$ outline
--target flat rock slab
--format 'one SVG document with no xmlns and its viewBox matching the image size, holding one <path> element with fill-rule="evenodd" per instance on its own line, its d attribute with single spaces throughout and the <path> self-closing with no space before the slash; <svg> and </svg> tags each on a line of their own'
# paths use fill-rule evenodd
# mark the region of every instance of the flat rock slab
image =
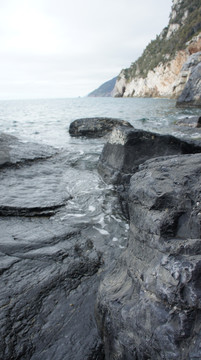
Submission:
<svg viewBox="0 0 201 360">
<path fill-rule="evenodd" d="M 99 281 L 98 271 L 102 265 L 101 253 L 96 249 L 87 228 L 94 230 L 88 223 L 70 224 L 69 219 L 65 220 L 67 204 L 72 197 L 68 190 L 68 184 L 77 181 L 70 177 L 72 173 L 68 161 L 68 153 L 59 153 L 52 147 L 20 141 L 14 137 L 6 134 L 0 134 L 0 189 L 1 193 L 0 208 L 0 308 L 0 359 L 8 360 L 13 359 L 37 360 L 41 359 L 74 360 L 103 359 L 102 344 L 97 329 L 94 316 L 94 304 Z"/>
<path fill-rule="evenodd" d="M 50 146 L 28 142 L 23 142 L 19 140 L 15 137 L 4 133 L 0 133 L 0 167 L 7 166 L 28 161 L 35 161 L 38 159 L 45 159 L 55 154 L 57 150 Z"/>
<path fill-rule="evenodd" d="M 18 216 L 51 215 L 60 207 L 65 205 L 66 203 L 71 197 L 66 188 L 66 184 L 64 171 L 57 162 L 53 162 L 47 159 L 45 162 L 37 160 L 37 162 L 28 165 L 15 168 L 13 167 L 3 168 L 0 173 L 0 190 L 2 195 L 0 201 L 0 216 L 9 216 L 13 215 Z"/>
<path fill-rule="evenodd" d="M 200 287 L 201 265 L 201 233 L 200 229 L 201 217 L 201 154 L 170 156 L 150 160 L 141 165 L 138 172 L 133 175 L 131 179 L 128 200 L 130 219 L 130 233 L 128 246 L 124 253 L 117 262 L 112 264 L 100 285 L 96 310 L 100 331 L 105 342 L 105 358 L 121 360 L 139 359 L 162 360 L 180 360 L 187 359 L 192 360 L 201 358 L 201 294 Z"/>
<path fill-rule="evenodd" d="M 69 131 L 70 135 L 73 136 L 80 136 L 91 137 L 95 138 L 102 137 L 106 135 L 112 131 L 116 126 L 123 126 L 127 127 L 132 128 L 132 126 L 129 122 L 122 120 L 110 118 L 104 118 L 96 117 L 94 118 L 88 118 L 78 119 L 74 121 L 70 124 Z"/>
<path fill-rule="evenodd" d="M 81 232 L 46 218 L 37 219 L 19 219 L 12 217 L 12 219 L 4 218 L 0 220 L 1 227 L 0 258 L 1 263 L 0 270 L 0 304 L 1 310 L 0 323 L 1 327 L 0 348 L 0 357 L 5 360 L 21 358 L 26 359 L 87 359 L 98 352 L 97 359 L 101 359 L 101 344 L 95 324 L 93 309 L 98 283 L 96 274 L 100 266 L 100 257 L 95 250 L 87 245 L 81 238 Z"/>
<path fill-rule="evenodd" d="M 96 295 L 104 266 L 120 255 L 127 239 L 125 223 L 122 219 L 117 198 L 112 195 L 112 186 L 105 186 L 96 172 L 97 157 L 97 151 L 77 148 L 75 143 L 74 152 L 58 151 L 51 147 L 29 143 L 23 143 L 14 137 L 5 134 L 1 136 L 2 153 L 6 154 L 0 169 L 0 189 L 1 193 L 0 208 L 0 359 L 47 360 L 51 359 L 60 360 L 104 360 L 102 341 L 97 329 L 94 312 Z"/>
</svg>

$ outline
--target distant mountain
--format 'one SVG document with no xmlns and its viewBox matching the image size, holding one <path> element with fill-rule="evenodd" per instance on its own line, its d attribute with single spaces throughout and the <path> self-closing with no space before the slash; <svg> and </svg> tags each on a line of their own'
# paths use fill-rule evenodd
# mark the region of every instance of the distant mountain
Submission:
<svg viewBox="0 0 201 360">
<path fill-rule="evenodd" d="M 87 95 L 90 97 L 108 97 L 112 96 L 112 92 L 114 88 L 117 78 L 117 77 L 114 78 L 104 83 L 99 87 Z"/>
</svg>

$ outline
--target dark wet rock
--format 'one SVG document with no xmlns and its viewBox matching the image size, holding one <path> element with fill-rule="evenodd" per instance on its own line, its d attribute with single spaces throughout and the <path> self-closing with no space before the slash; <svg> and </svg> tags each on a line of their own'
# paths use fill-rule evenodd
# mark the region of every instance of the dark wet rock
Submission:
<svg viewBox="0 0 201 360">
<path fill-rule="evenodd" d="M 55 161 L 57 157 L 57 150 L 50 146 L 42 145 L 34 143 L 19 141 L 16 137 L 6 134 L 0 134 L 0 161 L 1 165 L 0 174 L 0 190 L 1 194 L 0 205 L 0 216 L 49 216 L 54 214 L 60 207 L 64 206 L 71 197 L 66 188 L 66 183 L 64 177 L 64 172 Z"/>
<path fill-rule="evenodd" d="M 0 227 L 1 231 L 0 244 L 0 359 L 8 360 L 14 359 L 33 360 L 65 360 L 104 360 L 102 341 L 98 332 L 94 314 L 95 301 L 100 279 L 103 273 L 103 266 L 118 257 L 126 240 L 126 228 L 116 214 L 110 217 L 110 208 L 118 207 L 118 201 L 110 202 L 111 187 L 106 188 L 96 172 L 97 153 L 85 154 L 82 147 L 82 156 L 79 149 L 73 154 L 66 151 L 59 151 L 47 146 L 21 142 L 14 137 L 5 134 L 1 135 L 2 165 L 0 172 Z M 111 235 L 107 228 L 107 221 L 109 225 L 115 241 L 111 241 Z M 106 216 L 102 215 L 105 207 Z"/>
<path fill-rule="evenodd" d="M 56 149 L 50 146 L 44 145 L 28 142 L 24 142 L 19 140 L 14 136 L 4 133 L 0 133 L 0 167 L 7 166 L 19 163 L 28 162 L 34 161 L 47 158 L 51 156 L 56 153 Z"/>
<path fill-rule="evenodd" d="M 176 125 L 182 126 L 186 126 L 194 128 L 200 128 L 201 126 L 201 115 L 200 117 L 196 116 L 191 116 L 193 117 L 187 117 L 181 120 L 177 121 Z"/>
<path fill-rule="evenodd" d="M 61 169 L 59 164 L 55 163 L 51 160 L 41 161 L 37 158 L 36 164 L 33 162 L 25 166 L 20 166 L 14 167 L 14 166 L 2 169 L 0 172 L 0 190 L 2 195 L 0 201 L 0 216 L 38 216 L 53 215 L 60 207 L 64 206 L 71 197 L 66 188 L 66 183 L 63 169 Z"/>
<path fill-rule="evenodd" d="M 190 74 L 187 82 L 181 94 L 177 100 L 176 106 L 181 107 L 201 107 L 201 61 L 200 63 L 201 56 L 201 52 L 197 53 L 192 55 L 189 60 L 189 65 L 187 61 L 187 65 L 189 69 L 190 67 Z M 197 57 L 197 60 L 193 62 L 193 64 L 192 65 L 191 58 L 192 56 Z M 188 69 L 184 69 L 182 70 L 186 70 Z"/>
<path fill-rule="evenodd" d="M 131 179 L 129 194 L 130 232 L 128 247 L 118 261 L 112 263 L 101 284 L 98 295 L 96 310 L 97 320 L 104 344 L 106 359 L 133 360 L 145 359 L 156 360 L 164 359 L 168 360 L 201 359 L 201 288 L 200 284 L 201 268 L 201 232 L 200 228 L 201 216 L 201 154 L 170 156 L 150 160 L 141 165 L 138 172 L 133 175 Z"/>
<path fill-rule="evenodd" d="M 122 120 L 110 118 L 103 118 L 98 117 L 94 118 L 88 118 L 78 119 L 74 121 L 70 124 L 69 131 L 70 135 L 73 136 L 81 136 L 97 138 L 98 137 L 102 137 L 106 135 L 112 131 L 116 126 L 121 126 L 132 127 L 132 126 L 129 122 Z"/>
<path fill-rule="evenodd" d="M 166 155 L 172 155 L 194 153 L 201 152 L 201 141 L 180 139 L 170 135 L 162 135 L 141 130 L 135 129 L 127 129 L 123 126 L 118 128 L 114 129 L 109 138 L 107 143 L 105 144 L 98 163 L 98 170 L 100 174 L 105 182 L 119 185 L 129 183 L 130 176 L 138 170 L 140 164 L 144 163 L 148 159 Z"/>
<path fill-rule="evenodd" d="M 49 206 L 43 207 L 44 206 L 36 207 L 29 207 L 31 208 L 23 207 L 10 206 L 2 205 L 0 207 L 0 216 L 45 216 L 50 216 L 55 214 L 55 213 L 60 207 L 65 205 L 65 202 L 64 204 L 60 203 L 62 204 Z"/>
<path fill-rule="evenodd" d="M 24 143 L 12 136 L 2 134 L 0 138 L 1 156 L 0 187 L 1 194 L 0 207 L 0 226 L 1 230 L 0 245 L 0 306 L 1 310 L 0 321 L 0 359 L 8 360 L 15 359 L 58 359 L 103 360 L 102 344 L 97 329 L 94 317 L 94 304 L 99 280 L 98 271 L 102 265 L 101 248 L 105 243 L 101 242 L 98 250 L 95 246 L 94 241 L 93 225 L 87 224 L 70 225 L 68 220 L 65 220 L 67 206 L 72 197 L 68 190 L 68 181 L 72 182 L 68 161 L 68 154 L 63 153 L 57 154 L 56 150 L 51 147 L 29 143 Z"/>
<path fill-rule="evenodd" d="M 199 118 L 198 116 L 197 125 L 196 127 L 199 128 L 201 128 L 201 115 Z"/>
<path fill-rule="evenodd" d="M 26 219 L 21 220 L 4 218 L 1 222 L 1 232 L 6 238 L 0 243 L 1 275 L 0 287 L 1 291 L 0 299 L 1 313 L 0 322 L 1 326 L 0 357 L 4 359 L 76 359 L 88 359 L 99 349 L 101 355 L 101 342 L 98 335 L 93 314 L 94 301 L 98 283 L 96 274 L 101 264 L 101 257 L 94 248 L 90 249 L 87 243 L 81 242 L 79 231 L 59 224 L 55 224 L 53 220 L 49 220 L 45 218 L 33 221 Z M 96 359 L 102 359 L 100 355 Z"/>
</svg>

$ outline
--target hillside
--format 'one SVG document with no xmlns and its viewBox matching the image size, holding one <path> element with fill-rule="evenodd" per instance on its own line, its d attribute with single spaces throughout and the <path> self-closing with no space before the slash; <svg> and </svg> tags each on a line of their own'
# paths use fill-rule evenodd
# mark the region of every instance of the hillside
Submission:
<svg viewBox="0 0 201 360">
<path fill-rule="evenodd" d="M 114 88 L 117 78 L 117 77 L 114 78 L 104 83 L 99 87 L 93 91 L 89 94 L 87 95 L 90 97 L 109 97 L 113 95 L 111 94 Z"/>
<path fill-rule="evenodd" d="M 146 48 L 141 56 L 128 68 L 123 70 L 124 75 L 127 80 L 130 80 L 135 77 L 140 77 L 145 78 L 150 70 L 153 70 L 159 64 L 166 64 L 173 60 L 177 52 L 186 48 L 186 43 L 191 40 L 193 36 L 198 35 L 199 31 L 201 31 L 201 4 L 200 0 L 191 0 L 193 1 L 185 0 L 175 0 L 173 3 L 169 24 L 168 26 L 164 28 L 160 35 L 157 36 L 155 40 L 151 41 Z"/>
<path fill-rule="evenodd" d="M 113 79 L 100 86 L 98 89 L 89 94 L 89 96 L 104 96 L 125 97 L 165 97 L 178 99 L 184 90 L 185 95 L 181 99 L 181 105 L 186 103 L 190 106 L 201 106 L 201 9 L 201 4 L 200 0 L 172 0 L 172 7 L 168 24 L 156 38 L 150 42 L 141 55 L 129 68 L 123 69 L 118 76 L 114 86 Z M 193 79 L 190 78 L 193 73 Z"/>
<path fill-rule="evenodd" d="M 189 76 L 193 71 L 193 67 L 198 65 L 201 60 L 201 5 L 200 0 L 173 0 L 169 23 L 157 37 L 152 41 L 148 45 L 141 56 L 128 68 L 122 70 L 118 77 L 113 93 L 114 97 L 159 97 L 178 98 L 189 80 Z M 196 106 L 201 104 L 201 98 L 197 99 L 196 93 Z M 201 85 L 199 81 L 198 88 L 195 92 L 199 90 Z M 200 68 L 197 75 L 200 78 Z M 194 104 L 191 100 L 189 103 Z M 189 60 L 191 56 L 193 60 Z M 188 66 L 185 65 L 187 61 Z"/>
</svg>

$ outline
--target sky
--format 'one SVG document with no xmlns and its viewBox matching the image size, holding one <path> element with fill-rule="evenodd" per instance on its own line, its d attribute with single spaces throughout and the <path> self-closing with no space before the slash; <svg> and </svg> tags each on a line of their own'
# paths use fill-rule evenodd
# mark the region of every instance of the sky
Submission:
<svg viewBox="0 0 201 360">
<path fill-rule="evenodd" d="M 126 68 L 140 56 L 148 43 L 156 37 L 168 23 L 172 0 L 0 0 L 0 99 L 53 98 L 60 98 L 85 96 L 105 82 L 118 75 L 122 68 Z"/>
</svg>

